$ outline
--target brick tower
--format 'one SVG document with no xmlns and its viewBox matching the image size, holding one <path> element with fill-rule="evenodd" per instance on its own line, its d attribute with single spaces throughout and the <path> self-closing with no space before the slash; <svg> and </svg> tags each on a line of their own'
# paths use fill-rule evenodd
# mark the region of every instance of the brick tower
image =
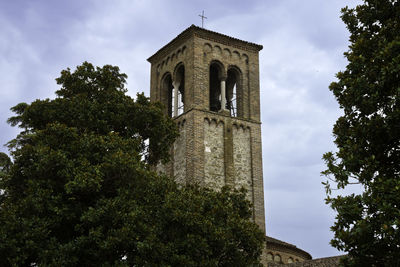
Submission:
<svg viewBox="0 0 400 267">
<path fill-rule="evenodd" d="M 180 135 L 172 149 L 172 161 L 166 166 L 159 165 L 158 169 L 171 175 L 180 183 L 198 183 L 204 186 L 217 189 L 226 184 L 236 188 L 243 186 L 248 190 L 248 199 L 254 204 L 253 217 L 255 222 L 265 231 L 261 139 L 259 81 L 259 52 L 263 46 L 227 36 L 192 25 L 163 47 L 147 60 L 151 63 L 151 101 L 161 101 L 165 106 L 165 113 L 174 118 L 179 127 Z"/>
</svg>

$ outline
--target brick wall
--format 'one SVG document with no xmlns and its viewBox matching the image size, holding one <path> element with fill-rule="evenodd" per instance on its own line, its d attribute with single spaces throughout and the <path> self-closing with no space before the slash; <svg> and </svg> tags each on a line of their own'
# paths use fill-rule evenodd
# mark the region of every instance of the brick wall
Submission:
<svg viewBox="0 0 400 267">
<path fill-rule="evenodd" d="M 181 183 L 197 183 L 215 188 L 219 188 L 225 184 L 237 187 L 244 186 L 248 191 L 248 198 L 254 203 L 253 220 L 265 231 L 264 200 L 263 187 L 261 143 L 258 54 L 262 46 L 243 41 L 224 35 L 193 26 L 191 26 L 148 59 L 151 64 L 151 101 L 160 101 L 166 105 L 169 97 L 162 80 L 169 74 L 174 81 L 177 66 L 183 64 L 185 71 L 185 100 L 184 113 L 175 119 L 180 126 L 181 136 L 177 139 L 171 152 L 173 163 L 159 168 L 172 175 Z M 226 77 L 229 69 L 233 69 L 237 75 L 236 87 L 237 99 L 237 117 L 232 117 L 225 112 L 210 112 L 209 107 L 209 79 L 210 65 L 214 62 L 218 63 L 221 78 Z"/>
</svg>

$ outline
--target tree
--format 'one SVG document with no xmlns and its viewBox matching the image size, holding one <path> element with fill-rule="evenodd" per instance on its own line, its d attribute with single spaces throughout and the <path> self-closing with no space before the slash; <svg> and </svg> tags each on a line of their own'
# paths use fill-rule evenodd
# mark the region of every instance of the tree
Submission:
<svg viewBox="0 0 400 267">
<path fill-rule="evenodd" d="M 163 115 L 161 105 L 152 103 L 142 94 L 138 94 L 135 100 L 126 95 L 125 83 L 126 75 L 119 73 L 118 67 L 108 66 L 94 68 L 90 63 L 85 62 L 73 72 L 68 69 L 63 71 L 57 81 L 61 86 L 56 99 L 36 100 L 30 104 L 20 103 L 11 109 L 17 114 L 9 119 L 9 123 L 20 126 L 24 130 L 9 145 L 13 162 L 4 153 L 0 155 L 0 266 L 24 266 L 29 265 L 52 266 L 241 266 L 258 263 L 264 236 L 256 225 L 250 221 L 251 213 L 243 191 L 233 191 L 226 188 L 218 192 L 195 186 L 177 185 L 170 177 L 160 176 L 152 171 L 151 164 L 168 160 L 169 149 L 177 135 L 177 127 L 171 119 Z"/>
<path fill-rule="evenodd" d="M 400 266 L 400 114 L 400 2 L 391 0 L 365 0 L 355 8 L 343 8 L 341 16 L 350 33 L 350 41 L 349 50 L 345 54 L 348 64 L 345 70 L 337 74 L 338 81 L 331 83 L 330 87 L 344 113 L 336 122 L 333 131 L 338 152 L 328 152 L 323 157 L 327 165 L 327 170 L 322 173 L 333 181 L 337 189 L 344 189 L 355 183 L 361 185 L 363 189 L 361 193 L 332 197 L 329 179 L 326 183 L 327 201 L 337 213 L 333 229 L 335 236 L 331 243 L 335 247 L 348 253 L 346 264 L 350 266 Z"/>
</svg>

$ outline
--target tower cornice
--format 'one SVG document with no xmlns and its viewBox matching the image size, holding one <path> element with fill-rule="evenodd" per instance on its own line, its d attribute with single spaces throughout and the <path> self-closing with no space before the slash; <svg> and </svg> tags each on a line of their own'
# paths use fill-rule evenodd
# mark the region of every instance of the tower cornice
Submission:
<svg viewBox="0 0 400 267">
<path fill-rule="evenodd" d="M 190 38 L 195 36 L 200 38 L 217 42 L 222 44 L 227 45 L 249 51 L 257 52 L 263 49 L 262 45 L 257 44 L 238 39 L 230 36 L 206 29 L 193 25 L 191 25 L 168 43 L 161 48 L 154 54 L 147 59 L 151 63 L 163 57 L 169 53 L 169 47 L 174 46 L 178 43 L 182 43 Z"/>
</svg>

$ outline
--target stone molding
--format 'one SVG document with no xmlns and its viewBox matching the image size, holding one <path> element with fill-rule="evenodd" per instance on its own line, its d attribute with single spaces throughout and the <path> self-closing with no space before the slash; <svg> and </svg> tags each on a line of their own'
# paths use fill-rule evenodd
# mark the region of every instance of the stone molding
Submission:
<svg viewBox="0 0 400 267">
<path fill-rule="evenodd" d="M 278 252 L 283 252 L 289 254 L 295 255 L 305 260 L 307 260 L 312 259 L 311 255 L 305 251 L 296 247 L 297 246 L 275 239 L 267 236 L 266 247 L 268 252 L 269 250 L 273 251 Z"/>
<path fill-rule="evenodd" d="M 209 30 L 193 25 L 192 25 L 186 29 L 172 40 L 161 48 L 154 54 L 147 59 L 151 63 L 158 61 L 165 56 L 170 53 L 168 47 L 177 47 L 179 43 L 184 41 L 194 36 L 196 36 L 206 40 L 215 41 L 228 46 L 248 51 L 257 52 L 263 49 L 262 45 L 257 44 L 245 41 L 216 32 Z"/>
</svg>

